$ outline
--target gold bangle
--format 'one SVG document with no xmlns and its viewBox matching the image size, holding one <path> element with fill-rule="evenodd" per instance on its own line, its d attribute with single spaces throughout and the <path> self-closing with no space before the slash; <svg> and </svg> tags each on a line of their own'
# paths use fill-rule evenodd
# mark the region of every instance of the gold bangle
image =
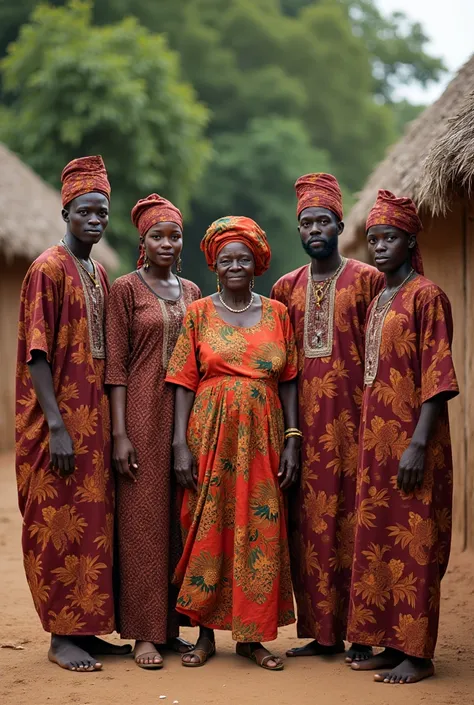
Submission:
<svg viewBox="0 0 474 705">
<path fill-rule="evenodd" d="M 285 440 L 292 437 L 297 437 L 302 439 L 303 438 L 303 434 L 301 433 L 296 433 L 295 432 L 291 433 L 285 434 Z"/>
<path fill-rule="evenodd" d="M 287 428 L 285 431 L 285 435 L 290 432 L 296 432 L 302 435 L 302 432 L 297 428 Z"/>
</svg>

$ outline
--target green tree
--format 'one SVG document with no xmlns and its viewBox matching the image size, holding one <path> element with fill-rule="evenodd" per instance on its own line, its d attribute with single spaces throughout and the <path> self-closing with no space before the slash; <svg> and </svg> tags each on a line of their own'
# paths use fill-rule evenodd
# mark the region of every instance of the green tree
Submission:
<svg viewBox="0 0 474 705">
<path fill-rule="evenodd" d="M 270 272 L 263 277 L 259 285 L 260 290 L 267 292 L 275 279 L 287 271 L 304 263 L 307 259 L 300 245 L 297 230 L 294 182 L 302 174 L 311 171 L 331 171 L 332 167 L 327 153 L 314 149 L 304 128 L 298 121 L 273 117 L 267 118 L 259 117 L 251 120 L 245 132 L 239 134 L 222 133 L 214 139 L 212 164 L 198 190 L 193 206 L 195 231 L 200 237 L 213 219 L 225 215 L 246 215 L 255 219 L 266 232 L 272 249 L 272 263 Z M 211 274 L 192 273 L 206 292 L 213 289 L 215 281 Z M 191 243 L 192 255 L 197 254 L 197 240 Z"/>
<path fill-rule="evenodd" d="M 438 81 L 446 69 L 441 59 L 427 54 L 426 47 L 429 41 L 420 23 L 410 21 L 403 12 L 394 12 L 386 16 L 382 14 L 373 0 L 338 0 L 347 6 L 353 29 L 363 40 L 371 55 L 374 80 L 374 94 L 390 102 L 397 86 L 417 83 L 425 87 L 429 82 Z"/>
<path fill-rule="evenodd" d="M 5 88 L 11 95 L 11 106 L 1 114 L 0 139 L 18 153 L 42 176 L 58 187 L 60 171 L 68 160 L 80 155 L 100 153 L 104 156 L 112 186 L 111 240 L 129 265 L 136 252 L 136 234 L 130 222 L 130 210 L 137 199 L 153 191 L 161 192 L 176 202 L 185 212 L 193 188 L 202 175 L 210 148 L 204 136 L 208 112 L 196 99 L 193 89 L 180 79 L 179 57 L 168 48 L 164 37 L 150 33 L 133 18 L 105 27 L 91 26 L 91 3 L 74 0 L 64 8 L 40 6 L 34 11 L 30 24 L 24 26 L 16 43 L 12 45 L 1 65 Z"/>
</svg>

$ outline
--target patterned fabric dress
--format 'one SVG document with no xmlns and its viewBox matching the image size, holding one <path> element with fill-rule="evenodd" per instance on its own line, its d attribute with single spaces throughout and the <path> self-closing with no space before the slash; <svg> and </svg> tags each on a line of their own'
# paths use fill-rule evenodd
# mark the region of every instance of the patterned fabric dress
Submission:
<svg viewBox="0 0 474 705">
<path fill-rule="evenodd" d="M 105 353 L 104 336 L 104 305 L 108 290 L 107 276 L 99 263 L 94 264 L 101 280 L 98 288 L 62 246 L 55 246 L 44 252 L 30 267 L 22 286 L 19 326 L 16 396 L 16 467 L 20 509 L 23 516 L 23 534 L 22 541 L 26 574 L 35 605 L 45 630 L 61 635 L 83 635 L 106 634 L 114 630 L 114 617 L 112 587 L 113 482 L 110 470 L 110 421 L 108 400 L 104 392 Z M 49 469 L 49 429 L 34 390 L 28 367 L 33 349 L 43 351 L 51 365 L 55 394 L 66 427 L 74 443 L 75 471 L 68 479 L 62 479 Z"/>
<path fill-rule="evenodd" d="M 186 539 L 183 556 L 176 570 L 175 581 L 181 585 L 177 609 L 197 623 L 210 628 L 230 630 L 235 641 L 269 641 L 276 638 L 278 627 L 294 622 L 291 582 L 284 505 L 277 478 L 280 455 L 283 445 L 283 415 L 278 392 L 278 383 L 296 378 L 296 356 L 293 333 L 286 309 L 280 304 L 263 297 L 261 322 L 249 328 L 235 327 L 224 322 L 217 313 L 212 299 L 208 297 L 191 305 L 168 369 L 167 381 L 188 388 L 196 393 L 188 427 L 188 444 L 198 466 L 198 492 L 185 491 L 182 513 L 182 523 Z"/>
<path fill-rule="evenodd" d="M 298 637 L 317 639 L 320 644 L 330 646 L 345 638 L 355 529 L 355 501 L 359 422 L 363 383 L 363 364 L 364 352 L 363 331 L 370 302 L 383 285 L 383 278 L 375 268 L 354 260 L 344 260 L 343 268 L 330 286 L 319 309 L 316 305 L 309 264 L 284 276 L 274 286 L 272 296 L 287 305 L 295 331 L 299 360 L 299 422 L 303 435 L 301 484 L 291 493 L 289 511 L 290 538 L 293 582 L 298 610 Z"/>
<path fill-rule="evenodd" d="M 171 452 L 174 406 L 174 392 L 165 382 L 166 369 L 181 328 L 187 305 L 201 296 L 198 287 L 189 281 L 180 278 L 181 296 L 177 301 L 168 301 L 156 295 L 137 271 L 115 280 L 109 298 L 107 316 L 107 359 L 106 384 L 127 386 L 126 428 L 128 437 L 137 452 L 138 470 L 136 482 L 117 476 L 116 530 L 118 557 L 118 583 L 117 622 L 122 638 L 164 643 L 178 634 L 178 616 L 175 610 L 177 591 L 170 584 L 171 574 L 180 556 L 182 547 L 179 526 L 179 517 L 171 468 Z"/>
<path fill-rule="evenodd" d="M 451 536 L 452 462 L 447 409 L 445 405 L 427 449 L 424 483 L 422 488 L 409 495 L 397 489 L 396 482 L 400 458 L 410 442 L 420 416 L 420 405 L 444 391 L 454 397 L 458 392 L 451 353 L 452 319 L 450 304 L 445 294 L 434 284 L 422 276 L 416 276 L 398 293 L 391 306 L 377 311 L 377 299 L 373 302 L 368 320 L 365 383 L 362 412 L 358 476 L 357 521 L 348 634 L 349 638 L 360 643 L 395 648 L 415 657 L 432 658 L 436 644 L 440 599 L 440 581 L 447 568 Z"/>
</svg>

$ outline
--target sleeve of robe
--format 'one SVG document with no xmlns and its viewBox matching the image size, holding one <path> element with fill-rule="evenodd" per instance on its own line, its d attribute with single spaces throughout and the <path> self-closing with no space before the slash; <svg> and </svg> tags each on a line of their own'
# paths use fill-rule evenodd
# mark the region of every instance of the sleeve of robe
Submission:
<svg viewBox="0 0 474 705">
<path fill-rule="evenodd" d="M 270 298 L 281 302 L 286 306 L 288 306 L 288 298 L 289 288 L 284 280 L 285 279 L 279 279 L 273 286 L 270 293 Z"/>
<path fill-rule="evenodd" d="M 421 354 L 421 404 L 441 393 L 446 393 L 451 399 L 459 393 L 454 367 L 451 348 L 453 335 L 453 323 L 450 303 L 445 294 L 441 292 L 422 306 L 419 318 Z"/>
<path fill-rule="evenodd" d="M 23 355 L 19 356 L 28 364 L 32 361 L 32 350 L 43 351 L 51 365 L 56 344 L 61 345 L 61 336 L 57 339 L 59 333 L 57 323 L 59 316 L 63 276 L 61 270 L 43 263 L 39 265 L 33 265 L 26 277 L 22 286 L 19 325 L 19 346 L 24 345 Z"/>
<path fill-rule="evenodd" d="M 281 313 L 281 322 L 286 343 L 286 352 L 287 354 L 285 367 L 279 379 L 280 382 L 286 382 L 296 378 L 298 370 L 298 363 L 296 346 L 294 333 L 288 312 L 286 310 Z"/>
</svg>

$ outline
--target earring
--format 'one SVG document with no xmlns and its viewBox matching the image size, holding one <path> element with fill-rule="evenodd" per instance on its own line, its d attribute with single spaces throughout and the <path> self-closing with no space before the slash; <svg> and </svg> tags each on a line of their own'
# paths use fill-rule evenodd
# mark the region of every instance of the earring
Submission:
<svg viewBox="0 0 474 705">
<path fill-rule="evenodd" d="M 182 271 L 182 260 L 181 255 L 179 255 L 176 262 L 176 269 L 177 273 L 181 273 Z"/>
<path fill-rule="evenodd" d="M 149 266 L 150 266 L 149 262 L 148 255 L 145 254 L 144 265 L 144 270 L 147 271 L 149 270 Z"/>
<path fill-rule="evenodd" d="M 217 292 L 220 293 L 221 291 L 221 286 L 218 274 L 217 275 L 217 271 L 216 273 L 217 283 Z"/>
<path fill-rule="evenodd" d="M 254 277 L 252 277 L 251 282 L 250 280 L 249 288 L 251 292 L 253 291 L 255 283 Z"/>
</svg>

